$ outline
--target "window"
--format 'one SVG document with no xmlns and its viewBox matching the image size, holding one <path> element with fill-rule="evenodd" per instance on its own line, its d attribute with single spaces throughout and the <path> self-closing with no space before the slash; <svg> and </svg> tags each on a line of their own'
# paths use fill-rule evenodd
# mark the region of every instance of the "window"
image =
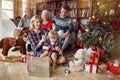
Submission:
<svg viewBox="0 0 120 80">
<path fill-rule="evenodd" d="M 5 15 L 9 18 L 14 18 L 14 2 L 13 1 L 15 0 L 2 0 L 2 16 Z"/>
<path fill-rule="evenodd" d="M 22 0 L 22 2 L 23 8 L 22 6 L 23 12 L 23 16 L 25 13 L 25 9 L 27 6 L 27 0 Z"/>
</svg>

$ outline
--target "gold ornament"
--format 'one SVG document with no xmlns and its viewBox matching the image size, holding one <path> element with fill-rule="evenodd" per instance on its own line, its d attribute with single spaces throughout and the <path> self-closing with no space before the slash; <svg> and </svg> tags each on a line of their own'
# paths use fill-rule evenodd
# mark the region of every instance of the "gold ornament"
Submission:
<svg viewBox="0 0 120 80">
<path fill-rule="evenodd" d="M 101 42 L 102 41 L 102 37 L 99 37 L 99 41 Z"/>
<path fill-rule="evenodd" d="M 98 7 L 100 4 L 98 1 L 97 3 Z"/>
<path fill-rule="evenodd" d="M 109 12 L 109 15 L 113 15 L 115 12 L 114 8 L 113 10 L 112 8 Z"/>
<path fill-rule="evenodd" d="M 93 15 L 92 18 L 95 18 L 95 15 Z"/>
<path fill-rule="evenodd" d="M 120 2 L 118 6 L 120 9 Z"/>
</svg>

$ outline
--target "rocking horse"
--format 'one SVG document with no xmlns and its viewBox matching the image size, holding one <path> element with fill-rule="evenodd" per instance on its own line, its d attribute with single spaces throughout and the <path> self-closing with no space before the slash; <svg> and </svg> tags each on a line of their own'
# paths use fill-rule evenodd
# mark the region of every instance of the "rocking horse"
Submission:
<svg viewBox="0 0 120 80">
<path fill-rule="evenodd" d="M 2 50 L 2 54 L 5 58 L 8 54 L 8 52 L 11 47 L 15 46 L 19 46 L 20 50 L 20 53 L 24 55 L 26 54 L 26 49 L 25 44 L 27 39 L 27 35 L 29 32 L 30 31 L 29 28 L 23 28 L 18 37 L 18 38 L 7 37 L 2 39 L 0 42 L 0 47 Z"/>
</svg>

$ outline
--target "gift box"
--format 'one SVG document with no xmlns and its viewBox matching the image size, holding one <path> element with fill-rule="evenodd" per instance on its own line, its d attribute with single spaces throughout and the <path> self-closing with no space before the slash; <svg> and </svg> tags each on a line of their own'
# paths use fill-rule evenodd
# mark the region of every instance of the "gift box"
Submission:
<svg viewBox="0 0 120 80">
<path fill-rule="evenodd" d="M 94 52 L 95 53 L 91 53 L 90 58 L 90 62 L 96 64 L 98 64 L 99 58 L 98 53 Z"/>
<path fill-rule="evenodd" d="M 44 58 L 29 56 L 27 56 L 27 62 L 26 60 L 27 65 L 27 69 L 29 77 L 30 76 L 43 77 L 50 77 L 51 75 L 50 66 L 49 59 L 48 58 Z"/>
<path fill-rule="evenodd" d="M 107 66 L 110 71 L 111 72 L 116 75 L 120 75 L 120 65 L 115 65 L 115 62 L 113 61 L 108 61 L 107 64 Z"/>
<path fill-rule="evenodd" d="M 92 64 L 86 63 L 85 66 L 85 72 L 94 73 L 98 72 L 97 71 L 97 65 L 96 64 Z"/>
</svg>

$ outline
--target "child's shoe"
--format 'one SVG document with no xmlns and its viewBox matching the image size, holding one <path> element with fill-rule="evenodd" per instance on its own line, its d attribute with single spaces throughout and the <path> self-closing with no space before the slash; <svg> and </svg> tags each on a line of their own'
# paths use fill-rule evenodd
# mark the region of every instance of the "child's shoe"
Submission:
<svg viewBox="0 0 120 80">
<path fill-rule="evenodd" d="M 23 56 L 22 57 L 20 61 L 20 62 L 25 63 L 26 63 L 26 56 L 25 55 Z"/>
</svg>

